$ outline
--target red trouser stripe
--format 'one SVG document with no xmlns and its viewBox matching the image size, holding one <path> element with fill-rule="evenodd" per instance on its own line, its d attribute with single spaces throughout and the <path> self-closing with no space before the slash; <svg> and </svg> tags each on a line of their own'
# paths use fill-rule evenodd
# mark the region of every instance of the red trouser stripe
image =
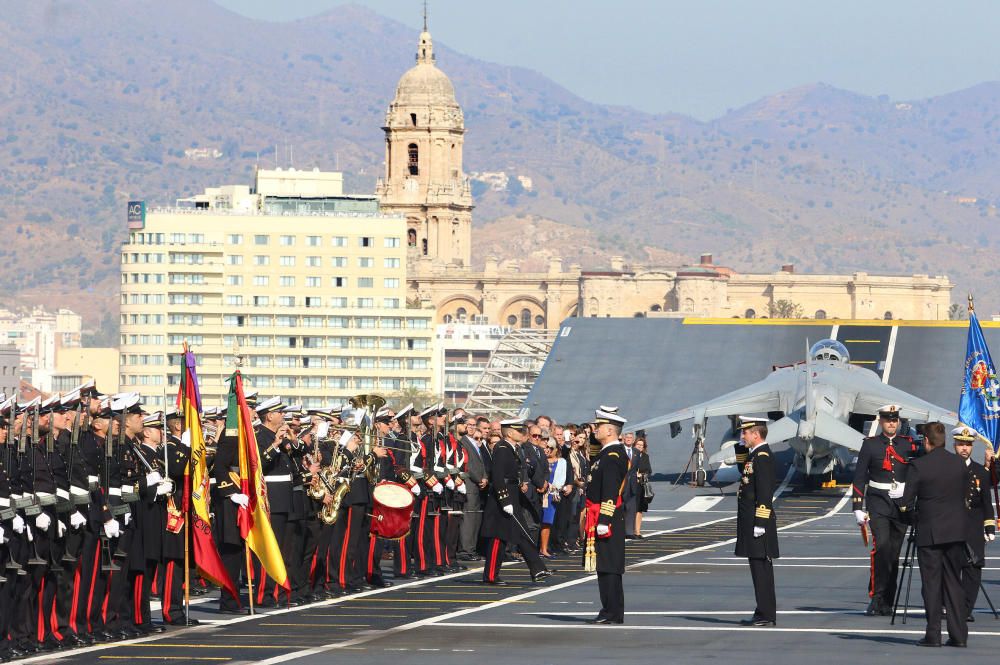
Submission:
<svg viewBox="0 0 1000 665">
<path fill-rule="evenodd" d="M 92 611 L 95 586 L 96 586 L 96 579 L 101 566 L 100 559 L 102 552 L 102 543 L 99 542 L 94 555 L 94 562 L 88 595 L 86 608 L 87 626 L 88 632 L 93 631 L 93 627 L 90 622 Z"/>
<path fill-rule="evenodd" d="M 172 618 L 170 617 L 171 605 L 171 599 L 173 583 L 173 577 L 174 561 L 169 561 L 164 568 L 163 594 L 161 600 L 161 607 L 163 618 L 166 623 L 172 623 Z"/>
<path fill-rule="evenodd" d="M 497 562 L 499 551 L 500 540 L 494 537 L 491 549 L 489 565 L 488 566 L 488 571 L 487 580 L 491 582 L 496 580 Z"/>
<path fill-rule="evenodd" d="M 424 544 L 424 536 L 426 524 L 427 502 L 427 498 L 422 503 L 418 526 L 418 536 L 417 540 L 419 567 L 420 572 L 427 570 L 426 556 Z"/>
<path fill-rule="evenodd" d="M 869 597 L 873 597 L 875 589 L 875 566 L 876 544 L 874 531 L 871 531 L 872 547 L 870 557 L 870 576 Z"/>
<path fill-rule="evenodd" d="M 367 560 L 366 578 L 370 581 L 372 577 L 374 568 L 374 553 L 376 541 L 376 537 L 374 535 L 370 535 L 369 540 L 369 544 Z"/>
<path fill-rule="evenodd" d="M 434 518 L 433 535 L 435 554 L 435 562 L 437 566 L 441 566 L 442 562 L 440 543 L 440 507 L 439 510 L 439 514 Z"/>
<path fill-rule="evenodd" d="M 151 593 L 156 594 L 160 586 L 159 583 L 160 582 L 159 577 L 160 568 L 159 566 L 154 570 L 154 575 L 151 586 Z"/>
<path fill-rule="evenodd" d="M 352 519 L 353 509 L 348 509 L 347 514 L 347 521 L 345 527 L 345 531 L 341 549 L 338 580 L 341 587 L 346 587 L 346 580 L 345 573 L 349 547 L 351 537 Z"/>
<path fill-rule="evenodd" d="M 262 604 L 265 594 L 266 579 L 267 579 L 265 570 L 263 564 L 261 564 L 260 569 L 259 577 L 257 581 L 258 586 L 257 599 L 257 603 L 258 605 Z"/>
<path fill-rule="evenodd" d="M 406 550 L 406 537 L 399 539 L 399 549 L 398 551 L 400 559 L 399 563 L 400 569 L 400 573 L 404 575 L 407 573 L 408 556 Z"/>
<path fill-rule="evenodd" d="M 69 619 L 69 626 L 75 634 L 80 632 L 77 625 L 77 618 L 79 607 L 79 597 L 82 568 L 82 557 L 80 557 L 74 569 L 74 575 L 72 589 L 72 598 Z"/>
<path fill-rule="evenodd" d="M 40 642 L 44 641 L 45 637 L 45 623 L 43 601 L 43 597 L 45 585 L 45 579 L 43 576 L 39 587 L 37 601 L 38 605 L 37 620 L 37 640 Z"/>
<path fill-rule="evenodd" d="M 107 613 L 109 601 L 114 575 L 114 571 L 109 571 L 105 589 L 104 597 L 102 601 L 101 612 L 102 620 L 106 625 L 108 618 Z"/>
<path fill-rule="evenodd" d="M 134 612 L 133 619 L 135 624 L 140 625 L 143 623 L 141 600 L 142 591 L 142 587 L 144 580 L 144 574 L 140 573 L 135 579 L 133 591 L 134 601 Z"/>
<path fill-rule="evenodd" d="M 58 597 L 54 596 L 51 607 L 49 621 L 49 630 L 56 639 L 61 642 L 63 639 L 63 635 L 58 630 L 58 622 L 56 610 L 57 598 Z"/>
</svg>

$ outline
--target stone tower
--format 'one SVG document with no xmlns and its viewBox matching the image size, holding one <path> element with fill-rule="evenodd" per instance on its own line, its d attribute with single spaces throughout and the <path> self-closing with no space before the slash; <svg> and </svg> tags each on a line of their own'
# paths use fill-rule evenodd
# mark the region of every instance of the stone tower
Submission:
<svg viewBox="0 0 1000 665">
<path fill-rule="evenodd" d="M 454 88 L 448 77 L 436 67 L 431 36 L 427 29 L 425 16 L 423 31 L 420 35 L 415 65 L 400 78 L 393 100 L 387 110 L 384 130 L 386 139 L 385 176 L 378 182 L 376 192 L 384 212 L 404 214 L 407 219 L 409 258 L 411 264 L 422 259 L 468 267 L 471 256 L 471 215 L 473 207 L 469 183 L 462 169 L 464 126 L 463 113 L 456 100 Z"/>
</svg>

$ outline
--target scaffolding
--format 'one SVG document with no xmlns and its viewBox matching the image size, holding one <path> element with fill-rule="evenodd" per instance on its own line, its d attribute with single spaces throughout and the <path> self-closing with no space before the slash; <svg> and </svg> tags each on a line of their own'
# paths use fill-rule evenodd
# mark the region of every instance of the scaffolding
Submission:
<svg viewBox="0 0 1000 665">
<path fill-rule="evenodd" d="M 559 330 L 516 329 L 509 332 L 497 344 L 478 383 L 467 399 L 464 408 L 473 413 L 491 418 L 510 418 L 517 417 L 553 345 Z"/>
</svg>

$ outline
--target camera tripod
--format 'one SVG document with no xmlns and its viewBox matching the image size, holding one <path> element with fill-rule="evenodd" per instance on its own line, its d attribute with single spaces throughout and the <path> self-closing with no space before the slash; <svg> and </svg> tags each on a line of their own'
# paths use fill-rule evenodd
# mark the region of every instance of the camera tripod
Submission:
<svg viewBox="0 0 1000 665">
<path fill-rule="evenodd" d="M 906 578 L 906 590 L 903 598 L 902 615 L 901 623 L 906 624 L 907 620 L 912 579 L 913 567 L 913 559 L 916 554 L 915 534 L 915 526 L 909 525 L 906 537 L 906 548 L 903 560 L 900 567 L 895 599 L 890 624 L 894 626 L 900 603 L 900 598 L 903 593 L 903 579 Z M 981 579 L 980 581 L 980 590 L 987 602 L 995 618 L 1000 620 L 1000 615 L 991 600 Z M 971 549 L 966 542 L 965 546 L 966 554 L 969 562 L 975 561 Z"/>
</svg>

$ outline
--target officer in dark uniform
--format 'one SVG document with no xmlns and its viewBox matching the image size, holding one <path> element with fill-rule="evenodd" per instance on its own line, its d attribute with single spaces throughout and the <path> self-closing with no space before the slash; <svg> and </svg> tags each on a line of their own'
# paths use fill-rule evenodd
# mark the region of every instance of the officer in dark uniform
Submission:
<svg viewBox="0 0 1000 665">
<path fill-rule="evenodd" d="M 442 565 L 441 546 L 437 525 L 442 503 L 444 485 L 439 478 L 437 456 L 437 438 L 436 434 L 439 405 L 433 405 L 419 413 L 420 426 L 424 431 L 419 434 L 418 445 L 411 461 L 411 472 L 419 480 L 420 492 L 417 501 L 414 534 L 414 551 L 418 577 L 443 575 Z M 443 477 L 443 466 L 441 472 Z"/>
<path fill-rule="evenodd" d="M 748 558 L 755 592 L 756 608 L 752 618 L 740 622 L 744 625 L 767 627 L 776 625 L 776 605 L 773 566 L 773 560 L 779 557 L 776 518 L 772 503 L 774 493 L 776 489 L 776 475 L 773 456 L 767 442 L 767 418 L 741 417 L 739 423 L 742 443 L 735 447 L 738 467 L 741 473 L 738 497 L 736 556 Z"/>
<path fill-rule="evenodd" d="M 584 565 L 587 570 L 596 570 L 602 608 L 597 617 L 589 622 L 596 624 L 622 624 L 624 620 L 624 601 L 623 576 L 625 569 L 625 508 L 622 502 L 622 496 L 629 470 L 629 459 L 619 437 L 626 420 L 616 413 L 596 410 L 594 435 L 602 448 L 591 466 L 586 495 L 587 520 L 586 525 L 587 543 L 584 556 Z"/>
<path fill-rule="evenodd" d="M 963 459 L 945 450 L 946 439 L 944 425 L 936 422 L 927 424 L 924 429 L 926 454 L 913 461 L 907 470 L 904 492 L 898 503 L 903 513 L 915 513 L 915 540 L 918 550 L 922 594 L 927 623 L 925 636 L 916 644 L 929 647 L 941 647 L 942 603 L 947 610 L 948 646 L 965 647 L 968 635 L 966 594 L 961 582 L 961 573 L 966 561 L 965 543 L 969 530 L 969 513 L 966 502 L 969 485 L 969 473 Z"/>
<path fill-rule="evenodd" d="M 500 576 L 500 570 L 504 560 L 508 543 L 513 540 L 514 530 L 518 528 L 515 522 L 516 503 L 520 494 L 520 471 L 518 458 L 511 440 L 524 435 L 525 426 L 522 419 L 501 421 L 503 438 L 497 443 L 493 450 L 493 461 L 490 473 L 489 493 L 485 502 L 481 535 L 486 545 L 483 583 L 499 585 L 507 584 Z"/>
<path fill-rule="evenodd" d="M 971 459 L 973 444 L 978 437 L 976 431 L 962 425 L 952 429 L 955 453 L 965 461 L 969 475 L 966 503 L 969 511 L 966 564 L 962 571 L 962 580 L 966 595 L 968 611 L 966 621 L 974 621 L 973 613 L 980 588 L 983 567 L 985 563 L 985 543 L 995 540 L 996 525 L 993 506 L 990 495 L 991 481 L 989 471 L 982 465 Z M 988 446 L 987 455 L 988 460 L 992 451 Z"/>
<path fill-rule="evenodd" d="M 899 426 L 899 406 L 886 404 L 879 411 L 881 434 L 865 439 L 859 453 L 852 489 L 852 504 L 857 523 L 862 526 L 868 524 L 872 537 L 871 564 L 869 588 L 870 603 L 865 615 L 890 615 L 894 601 L 900 553 L 907 527 L 894 500 L 902 496 L 907 463 L 917 455 L 910 437 L 897 434 Z"/>
<path fill-rule="evenodd" d="M 256 432 L 256 439 L 269 502 L 271 526 L 284 561 L 291 563 L 294 552 L 294 526 L 291 521 L 296 515 L 293 493 L 294 482 L 298 474 L 297 469 L 291 455 L 293 447 L 284 416 L 284 406 L 276 396 L 260 403 L 255 411 L 262 421 Z M 283 604 L 288 599 L 281 598 L 273 579 L 266 577 L 266 583 L 255 587 L 256 601 L 260 607 L 271 607 L 278 603 Z M 266 573 L 262 565 L 257 568 L 260 573 L 260 579 L 265 579 Z M 294 576 L 294 571 L 288 571 L 289 580 Z M 300 603 L 295 599 L 289 605 L 296 606 Z"/>
<path fill-rule="evenodd" d="M 12 491 L 9 473 L 11 463 L 16 461 L 16 453 L 12 445 L 15 438 L 13 430 L 14 410 L 14 401 L 11 397 L 0 406 L 0 659 L 7 660 L 24 656 L 23 652 L 17 649 L 8 637 L 12 618 L 15 613 L 15 600 L 13 594 L 18 570 L 18 566 L 11 555 L 18 541 L 13 529 L 14 520 L 19 517 L 12 504 Z"/>
</svg>

